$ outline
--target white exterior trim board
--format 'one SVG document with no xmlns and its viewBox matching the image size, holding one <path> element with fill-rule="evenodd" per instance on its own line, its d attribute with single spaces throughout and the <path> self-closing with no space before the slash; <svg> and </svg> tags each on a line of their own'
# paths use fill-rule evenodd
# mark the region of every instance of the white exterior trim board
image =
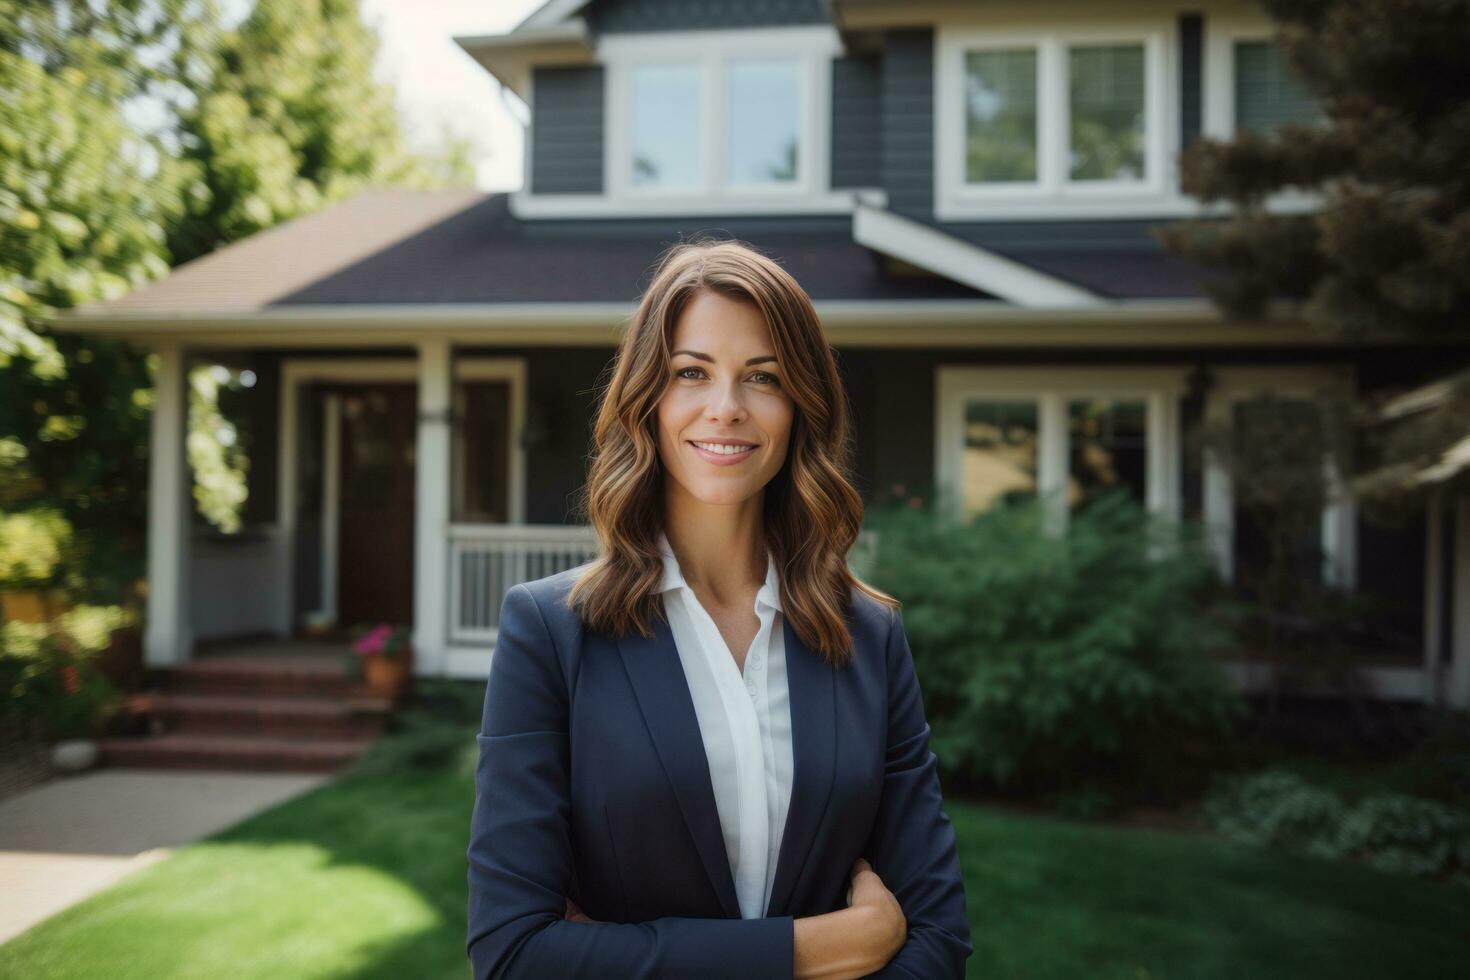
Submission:
<svg viewBox="0 0 1470 980">
<path fill-rule="evenodd" d="M 867 205 L 859 205 L 854 213 L 853 236 L 859 244 L 914 264 L 1021 306 L 1057 309 L 1100 306 L 1107 302 L 1094 293 L 978 246 L 933 229 L 919 222 Z"/>
</svg>

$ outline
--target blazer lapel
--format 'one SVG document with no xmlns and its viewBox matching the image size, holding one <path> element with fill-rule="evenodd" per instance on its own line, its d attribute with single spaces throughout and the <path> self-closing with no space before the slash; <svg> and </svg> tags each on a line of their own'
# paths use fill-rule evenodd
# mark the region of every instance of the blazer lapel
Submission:
<svg viewBox="0 0 1470 980">
<path fill-rule="evenodd" d="M 703 864 L 727 918 L 741 918 L 740 910 L 714 795 L 705 748 L 680 658 L 667 620 L 656 616 L 651 638 L 633 631 L 617 638 L 617 645 L 653 743 L 667 774 Z"/>
<path fill-rule="evenodd" d="M 795 888 L 809 870 L 809 858 L 813 852 L 816 835 L 826 809 L 834 779 L 836 751 L 835 670 L 803 642 L 783 614 L 783 623 L 793 746 L 793 776 L 790 801 L 766 916 L 790 914 L 788 905 Z"/>
</svg>

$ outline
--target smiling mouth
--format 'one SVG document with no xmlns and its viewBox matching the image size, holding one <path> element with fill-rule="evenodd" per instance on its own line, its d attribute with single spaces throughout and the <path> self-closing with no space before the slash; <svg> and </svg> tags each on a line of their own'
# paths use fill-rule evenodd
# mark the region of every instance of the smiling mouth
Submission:
<svg viewBox="0 0 1470 980">
<path fill-rule="evenodd" d="M 749 455 L 756 447 L 752 445 L 745 446 L 734 449 L 711 450 L 704 447 L 694 441 L 690 440 L 688 444 L 707 456 L 718 458 L 739 458 Z"/>
</svg>

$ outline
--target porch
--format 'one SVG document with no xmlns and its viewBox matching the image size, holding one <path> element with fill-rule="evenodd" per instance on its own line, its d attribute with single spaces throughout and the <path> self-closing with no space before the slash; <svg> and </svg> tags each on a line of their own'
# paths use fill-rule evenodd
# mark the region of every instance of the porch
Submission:
<svg viewBox="0 0 1470 980">
<path fill-rule="evenodd" d="M 190 661 L 197 641 L 243 636 L 298 637 L 366 622 L 411 622 L 418 675 L 482 679 L 488 674 L 501 598 L 514 584 L 572 568 L 596 556 L 591 528 L 564 522 L 584 473 L 590 395 L 612 349 L 589 341 L 554 347 L 517 337 L 495 348 L 447 333 L 405 345 L 265 350 L 241 340 L 240 347 L 274 364 L 260 403 L 272 406 L 261 428 L 273 434 L 259 487 L 275 499 L 246 535 L 217 535 L 195 525 L 184 446 L 186 376 L 192 358 L 226 358 L 230 351 L 160 341 L 149 521 L 148 664 L 161 667 Z M 1384 356 L 1284 366 L 1267 353 L 1201 372 L 1199 356 L 1159 350 L 1145 366 L 1136 352 L 1088 365 L 1061 353 L 1043 365 L 993 352 L 866 349 L 859 343 L 843 352 L 853 398 L 859 474 L 866 487 L 941 487 L 977 510 L 1005 493 L 1068 490 L 1057 518 L 1095 489 L 1121 480 L 1155 513 L 1204 519 L 1213 527 L 1216 558 L 1227 581 L 1258 546 L 1252 527 L 1238 518 L 1230 474 L 1209 455 L 1192 455 L 1182 435 L 1199 418 L 1229 418 L 1240 399 L 1261 387 L 1291 394 L 1337 376 L 1350 384 L 1389 383 Z M 1322 574 L 1344 588 L 1392 592 L 1403 612 L 1405 644 L 1369 653 L 1363 674 L 1374 697 L 1461 705 L 1470 700 L 1470 618 L 1455 614 L 1470 605 L 1470 500 L 1444 491 L 1404 528 L 1385 532 L 1361 521 L 1351 500 L 1333 500 L 1313 531 L 1331 559 Z M 1251 691 L 1270 683 L 1266 665 L 1243 658 L 1229 665 L 1239 685 Z"/>
<path fill-rule="evenodd" d="M 484 678 L 494 645 L 501 597 L 510 586 L 579 565 L 596 555 L 591 527 L 526 523 L 526 458 L 528 409 L 524 358 L 457 356 L 446 340 L 420 342 L 416 356 L 293 356 L 281 358 L 268 425 L 273 434 L 274 519 L 253 522 L 240 534 L 222 535 L 193 518 L 192 479 L 185 449 L 188 373 L 196 358 L 219 358 L 222 352 L 190 351 L 178 345 L 160 345 L 149 504 L 146 663 L 151 667 L 179 666 L 200 657 L 199 647 L 233 639 L 272 638 L 278 652 L 317 635 L 344 637 L 354 625 L 376 622 L 411 624 L 417 675 Z"/>
</svg>

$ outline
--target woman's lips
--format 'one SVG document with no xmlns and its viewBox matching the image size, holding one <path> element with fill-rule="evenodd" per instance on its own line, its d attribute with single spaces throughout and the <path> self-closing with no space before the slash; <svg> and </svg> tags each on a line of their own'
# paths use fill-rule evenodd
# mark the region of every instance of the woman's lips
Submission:
<svg viewBox="0 0 1470 980">
<path fill-rule="evenodd" d="M 690 441 L 689 445 L 705 460 L 715 465 L 727 466 L 736 464 L 749 458 L 753 455 L 754 445 L 738 453 L 728 454 L 710 452 Z"/>
</svg>

